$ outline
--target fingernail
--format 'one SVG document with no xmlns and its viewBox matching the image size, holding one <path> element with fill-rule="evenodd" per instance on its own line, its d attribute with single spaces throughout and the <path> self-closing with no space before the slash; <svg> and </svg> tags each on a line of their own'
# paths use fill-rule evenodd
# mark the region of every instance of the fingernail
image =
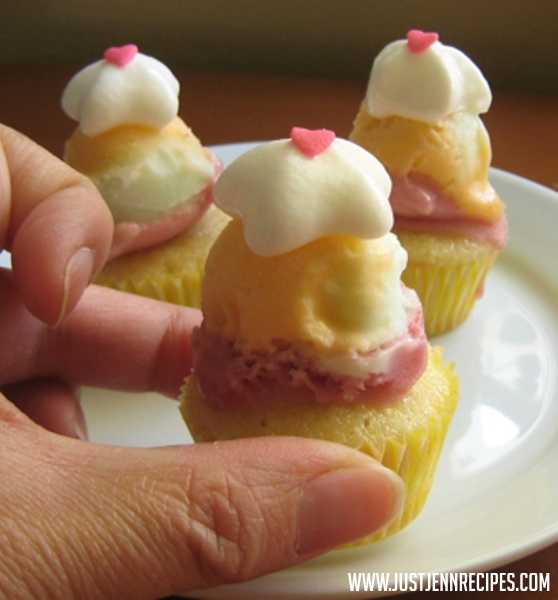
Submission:
<svg viewBox="0 0 558 600">
<path fill-rule="evenodd" d="M 75 433 L 76 438 L 83 441 L 88 441 L 88 431 L 87 426 L 83 412 L 79 410 L 76 415 L 76 419 L 74 423 Z"/>
<path fill-rule="evenodd" d="M 94 252 L 90 249 L 85 247 L 80 249 L 69 259 L 66 269 L 64 281 L 64 295 L 60 315 L 54 327 L 59 325 L 65 318 L 70 309 L 74 307 L 83 292 L 92 279 L 94 264 Z"/>
<path fill-rule="evenodd" d="M 404 483 L 398 475 L 379 464 L 374 464 L 370 468 L 354 467 L 329 472 L 318 477 L 306 485 L 300 502 L 298 522 L 299 532 L 298 554 L 302 557 L 315 555 L 375 533 L 389 525 L 399 514 L 402 508 L 404 499 Z"/>
</svg>

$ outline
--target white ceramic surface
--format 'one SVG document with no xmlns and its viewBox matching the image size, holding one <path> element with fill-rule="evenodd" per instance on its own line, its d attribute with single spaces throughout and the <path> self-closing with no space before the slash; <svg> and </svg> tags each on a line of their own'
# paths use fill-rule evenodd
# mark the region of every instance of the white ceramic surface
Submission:
<svg viewBox="0 0 558 600">
<path fill-rule="evenodd" d="M 482 571 L 494 568 L 558 541 L 558 260 L 558 195 L 547 188 L 494 168 L 491 173 L 492 182 L 507 204 L 511 235 L 509 245 L 488 279 L 485 295 L 463 326 L 435 340 L 446 347 L 446 358 L 456 362 L 462 385 L 462 399 L 450 431 L 430 497 L 421 515 L 406 530 L 387 540 L 368 547 L 331 553 L 304 565 L 248 583 L 199 592 L 188 596 L 206 599 L 279 600 L 313 598 L 337 600 L 373 597 L 381 592 L 350 592 L 347 572 L 410 573 Z M 139 446 L 163 445 L 192 442 L 174 402 L 152 394 L 135 395 L 85 389 L 83 402 L 93 442 Z M 214 147 L 226 163 L 254 145 L 248 143 Z M 0 264 L 8 264 L 9 257 L 0 254 Z"/>
</svg>

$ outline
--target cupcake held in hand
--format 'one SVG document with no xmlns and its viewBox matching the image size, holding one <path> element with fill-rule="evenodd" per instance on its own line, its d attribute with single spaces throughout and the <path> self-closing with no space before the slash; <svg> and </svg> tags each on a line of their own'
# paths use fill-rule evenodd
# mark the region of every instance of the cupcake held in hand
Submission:
<svg viewBox="0 0 558 600">
<path fill-rule="evenodd" d="M 394 231 L 409 254 L 409 263 L 402 276 L 405 283 L 417 291 L 424 306 L 427 333 L 431 336 L 452 330 L 466 319 L 483 291 L 485 279 L 507 242 L 508 231 L 503 202 L 488 181 L 491 153 L 490 138 L 478 114 L 488 111 L 492 99 L 489 85 L 476 65 L 463 52 L 439 42 L 437 34 L 411 30 L 406 39 L 390 43 L 374 61 L 366 94 L 349 138 L 374 154 L 387 169 L 394 183 L 390 198 L 395 216 Z"/>
<path fill-rule="evenodd" d="M 196 442 L 270 435 L 291 435 L 322 439 L 344 444 L 369 454 L 400 475 L 407 485 L 405 506 L 399 519 L 367 541 L 377 540 L 399 531 L 419 514 L 429 492 L 444 439 L 458 401 L 458 385 L 452 368 L 443 363 L 442 348 L 430 348 L 424 332 L 422 308 L 415 292 L 401 283 L 400 275 L 406 265 L 406 253 L 390 230 L 394 219 L 388 199 L 392 183 L 384 168 L 370 153 L 328 131 L 294 128 L 290 138 L 263 144 L 238 158 L 226 169 L 216 185 L 216 203 L 233 218 L 209 252 L 202 292 L 203 324 L 193 333 L 194 369 L 185 386 L 180 410 Z"/>
<path fill-rule="evenodd" d="M 64 158 L 69 165 L 89 177 L 97 186 L 111 211 L 115 222 L 115 231 L 110 260 L 96 282 L 115 288 L 182 304 L 199 306 L 200 285 L 207 253 L 214 239 L 229 219 L 213 205 L 213 187 L 222 168 L 218 159 L 203 146 L 178 115 L 179 82 L 169 69 L 155 58 L 139 53 L 135 45 L 107 49 L 103 59 L 90 65 L 75 75 L 64 90 L 61 104 L 68 115 L 80 123 L 66 145 Z"/>
</svg>

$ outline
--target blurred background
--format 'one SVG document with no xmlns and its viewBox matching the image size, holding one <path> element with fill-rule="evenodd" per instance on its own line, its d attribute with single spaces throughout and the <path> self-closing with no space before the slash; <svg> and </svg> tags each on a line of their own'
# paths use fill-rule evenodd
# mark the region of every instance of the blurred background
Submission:
<svg viewBox="0 0 558 600">
<path fill-rule="evenodd" d="M 478 64 L 495 90 L 558 94 L 558 0 L 171 0 L 0 0 L 0 62 L 60 63 L 82 66 L 99 58 L 107 46 L 136 43 L 144 53 L 154 55 L 175 69 L 229 73 L 243 73 L 366 81 L 374 57 L 384 45 L 405 35 L 410 27 L 439 32 L 443 42 L 460 48 Z"/>
</svg>

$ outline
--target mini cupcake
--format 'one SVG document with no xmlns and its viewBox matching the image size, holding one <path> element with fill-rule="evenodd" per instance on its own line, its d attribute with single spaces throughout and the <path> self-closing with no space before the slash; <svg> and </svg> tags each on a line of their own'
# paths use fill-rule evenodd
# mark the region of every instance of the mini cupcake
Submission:
<svg viewBox="0 0 558 600">
<path fill-rule="evenodd" d="M 112 213 L 116 225 L 110 259 L 95 283 L 185 305 L 200 306 L 200 286 L 207 253 L 215 238 L 228 221 L 228 217 L 213 205 L 213 187 L 222 167 L 216 156 L 202 146 L 197 138 L 178 115 L 179 82 L 167 67 L 152 57 L 141 54 L 133 44 L 106 50 L 103 59 L 88 66 L 73 77 L 63 93 L 62 106 L 68 115 L 79 122 L 79 126 L 66 144 L 64 158 L 69 165 L 89 177 L 99 189 Z"/>
<path fill-rule="evenodd" d="M 485 279 L 507 242 L 508 231 L 503 202 L 488 181 L 491 153 L 490 139 L 479 115 L 489 109 L 491 98 L 489 85 L 476 65 L 460 51 L 439 42 L 437 34 L 411 30 L 405 40 L 395 41 L 382 50 L 374 62 L 366 94 L 349 138 L 374 154 L 387 169 L 394 183 L 390 199 L 395 215 L 394 231 L 408 252 L 409 260 L 402 277 L 406 284 L 416 290 L 423 304 L 427 334 L 432 336 L 449 331 L 464 321 L 483 292 Z"/>
<path fill-rule="evenodd" d="M 424 331 L 421 305 L 415 293 L 399 281 L 406 262 L 406 253 L 390 230 L 394 220 L 388 199 L 391 183 L 385 169 L 370 153 L 326 130 L 311 131 L 294 127 L 290 138 L 263 144 L 238 158 L 226 169 L 216 185 L 216 203 L 233 218 L 210 250 L 202 292 L 203 324 L 193 333 L 194 369 L 183 390 L 181 412 L 196 442 L 271 435 L 291 435 L 323 439 L 344 444 L 369 454 L 400 475 L 408 486 L 402 517 L 366 542 L 381 539 L 400 530 L 418 515 L 428 495 L 444 440 L 458 400 L 458 384 L 452 368 L 443 362 L 441 347 L 430 348 Z"/>
</svg>

